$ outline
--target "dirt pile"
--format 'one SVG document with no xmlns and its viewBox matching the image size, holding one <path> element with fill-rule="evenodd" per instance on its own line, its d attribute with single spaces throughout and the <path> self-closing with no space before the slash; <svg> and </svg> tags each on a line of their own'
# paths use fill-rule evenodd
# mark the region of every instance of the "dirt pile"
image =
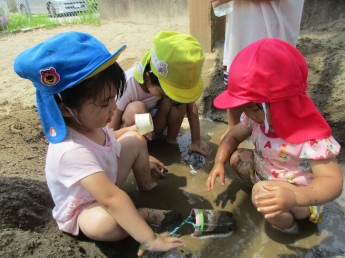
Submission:
<svg viewBox="0 0 345 258">
<path fill-rule="evenodd" d="M 341 125 L 345 117 L 345 103 L 344 99 L 345 91 L 345 33 L 344 27 L 345 19 L 340 19 L 331 23 L 314 27 L 301 31 L 297 45 L 297 47 L 305 57 L 309 66 L 308 87 L 307 92 L 312 99 L 319 110 L 326 119 L 332 128 L 334 137 L 341 143 L 345 143 L 345 127 Z M 212 102 L 215 96 L 223 91 L 223 86 L 222 69 L 222 53 L 220 53 L 218 60 L 218 67 L 210 83 L 211 87 L 207 87 L 200 102 L 204 109 L 204 114 L 213 120 L 227 122 L 226 112 L 217 110 L 212 107 Z"/>
</svg>

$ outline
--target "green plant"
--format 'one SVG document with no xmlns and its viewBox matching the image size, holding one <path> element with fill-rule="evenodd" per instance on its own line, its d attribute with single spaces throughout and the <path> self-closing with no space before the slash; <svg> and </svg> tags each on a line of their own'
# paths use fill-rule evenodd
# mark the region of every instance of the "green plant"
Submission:
<svg viewBox="0 0 345 258">
<path fill-rule="evenodd" d="M 40 14 L 31 16 L 27 16 L 21 13 L 11 13 L 8 19 L 0 14 L 0 31 L 3 33 L 9 33 L 17 31 L 24 28 L 32 28 L 39 27 L 52 28 L 60 25 L 73 24 L 83 24 L 100 25 L 99 13 L 93 9 L 81 13 L 77 16 L 55 18 L 51 18 L 46 14 Z M 3 18 L 3 23 L 8 25 L 1 26 L 1 22 Z"/>
<path fill-rule="evenodd" d="M 0 7 L 0 31 L 6 30 L 8 26 L 9 20 L 5 15 L 5 14 L 4 10 Z"/>
<path fill-rule="evenodd" d="M 88 9 L 88 10 L 92 10 L 93 12 L 97 12 L 98 8 L 98 0 L 87 0 L 86 2 Z"/>
<path fill-rule="evenodd" d="M 100 25 L 100 21 L 99 14 L 98 12 L 95 13 L 85 12 L 79 15 L 80 21 L 80 23 L 84 24 L 99 25 Z"/>
<path fill-rule="evenodd" d="M 42 14 L 29 17 L 24 15 L 20 13 L 14 13 L 10 15 L 9 20 L 8 32 L 13 32 L 23 28 L 30 28 L 35 27 L 42 26 L 50 28 L 58 25 L 58 22 L 52 19 L 49 19 L 48 15 Z"/>
</svg>

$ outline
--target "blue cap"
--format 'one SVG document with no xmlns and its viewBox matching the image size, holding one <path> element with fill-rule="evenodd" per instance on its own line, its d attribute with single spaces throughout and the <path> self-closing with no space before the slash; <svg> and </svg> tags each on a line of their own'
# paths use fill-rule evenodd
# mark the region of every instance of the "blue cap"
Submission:
<svg viewBox="0 0 345 258">
<path fill-rule="evenodd" d="M 36 98 L 37 106 L 45 134 L 48 140 L 53 143 L 61 142 L 66 136 L 66 126 L 59 108 L 54 98 L 54 95 L 85 80 L 94 76 L 115 63 L 119 55 L 127 47 L 123 44 L 113 55 L 108 51 L 104 44 L 90 34 L 78 32 L 65 32 L 57 35 L 35 46 L 24 51 L 17 56 L 14 61 L 14 70 L 20 77 L 31 80 L 36 89 Z"/>
</svg>

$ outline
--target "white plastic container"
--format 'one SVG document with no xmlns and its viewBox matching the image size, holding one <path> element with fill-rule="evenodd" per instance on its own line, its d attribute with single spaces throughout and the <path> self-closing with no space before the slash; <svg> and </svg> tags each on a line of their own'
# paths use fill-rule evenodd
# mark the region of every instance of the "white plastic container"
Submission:
<svg viewBox="0 0 345 258">
<path fill-rule="evenodd" d="M 147 114 L 135 114 L 135 123 L 139 134 L 142 135 L 143 135 L 150 132 L 154 130 L 152 118 L 150 113 L 145 113 Z"/>
<path fill-rule="evenodd" d="M 215 3 L 214 1 L 212 4 L 213 10 L 215 15 L 218 17 L 224 16 L 232 12 L 233 8 L 233 1 L 230 1 L 230 2 L 223 4 L 217 7 L 214 7 Z"/>
</svg>

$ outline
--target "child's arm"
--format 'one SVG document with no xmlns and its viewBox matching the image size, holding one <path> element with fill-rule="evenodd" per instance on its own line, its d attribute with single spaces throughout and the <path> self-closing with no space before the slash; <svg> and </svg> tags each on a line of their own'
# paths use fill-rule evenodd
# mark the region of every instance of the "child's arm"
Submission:
<svg viewBox="0 0 345 258">
<path fill-rule="evenodd" d="M 255 197 L 257 206 L 259 207 L 259 211 L 266 213 L 266 218 L 272 218 L 283 212 L 291 209 L 296 206 L 300 207 L 317 206 L 330 202 L 339 197 L 342 191 L 343 183 L 343 178 L 338 164 L 335 158 L 330 159 L 320 160 L 308 160 L 314 175 L 314 180 L 307 186 L 292 187 L 275 186 L 269 185 L 271 186 L 264 185 L 264 188 L 269 192 L 264 194 L 258 195 Z"/>
<path fill-rule="evenodd" d="M 136 131 L 137 133 L 137 129 L 136 125 L 132 125 L 132 126 L 122 128 L 118 130 L 114 131 L 115 138 L 118 139 L 125 133 L 131 131 Z"/>
<path fill-rule="evenodd" d="M 237 149 L 238 145 L 251 135 L 252 129 L 245 127 L 241 122 L 235 126 L 225 135 L 220 144 L 218 148 L 216 156 L 214 161 L 214 165 L 210 173 L 206 183 L 206 190 L 209 191 L 213 189 L 215 180 L 219 175 L 221 184 L 224 185 L 225 181 L 225 176 L 224 169 L 225 165 L 229 160 L 233 152 Z"/>
<path fill-rule="evenodd" d="M 191 144 L 188 151 L 190 154 L 193 150 L 194 151 L 198 152 L 206 156 L 209 156 L 211 152 L 211 149 L 208 144 L 200 140 L 200 127 L 198 111 L 198 110 L 196 105 L 194 101 L 193 103 L 189 103 L 186 107 L 187 111 L 187 117 L 188 119 L 191 132 Z"/>
<path fill-rule="evenodd" d="M 114 219 L 123 229 L 137 241 L 142 244 L 144 250 L 157 251 L 166 251 L 172 248 L 183 246 L 183 241 L 184 240 L 163 235 L 156 235 L 145 221 L 139 214 L 133 203 L 128 195 L 109 180 L 105 173 L 101 172 L 90 175 L 80 180 L 81 184 Z"/>
</svg>

